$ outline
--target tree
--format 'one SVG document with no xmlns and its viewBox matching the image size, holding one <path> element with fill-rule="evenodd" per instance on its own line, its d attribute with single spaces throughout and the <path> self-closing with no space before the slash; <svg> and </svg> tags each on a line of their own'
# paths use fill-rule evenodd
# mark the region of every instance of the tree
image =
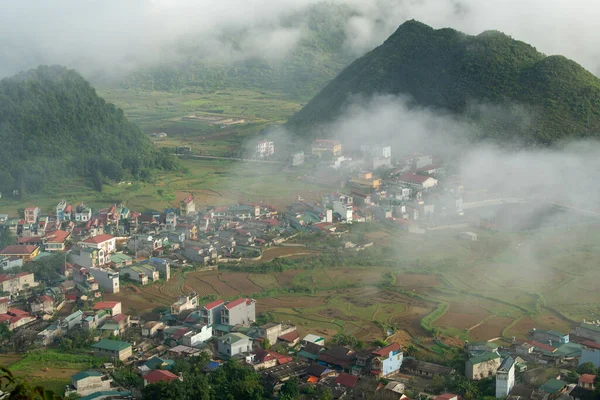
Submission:
<svg viewBox="0 0 600 400">
<path fill-rule="evenodd" d="M 271 348 L 271 344 L 268 338 L 265 338 L 262 344 L 262 348 L 265 350 L 269 350 Z"/>
<path fill-rule="evenodd" d="M 281 389 L 279 393 L 279 399 L 284 400 L 293 400 L 297 399 L 300 395 L 299 384 L 298 380 L 296 378 L 292 378 L 285 382 Z"/>
<path fill-rule="evenodd" d="M 166 382 L 160 381 L 153 384 L 149 384 L 142 389 L 142 400 L 180 399 L 185 399 L 185 391 L 182 382 L 178 380 L 175 380 L 171 382 Z"/>
<path fill-rule="evenodd" d="M 597 369 L 596 371 L 595 365 L 591 362 L 587 362 L 582 364 L 577 368 L 577 373 L 582 374 L 587 374 L 596 375 Z"/>
</svg>

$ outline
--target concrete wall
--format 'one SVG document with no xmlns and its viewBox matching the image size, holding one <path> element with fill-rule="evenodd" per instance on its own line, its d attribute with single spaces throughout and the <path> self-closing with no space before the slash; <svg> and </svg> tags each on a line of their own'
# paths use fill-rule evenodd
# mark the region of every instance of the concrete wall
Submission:
<svg viewBox="0 0 600 400">
<path fill-rule="evenodd" d="M 109 293 L 117 293 L 120 291 L 119 280 L 119 276 L 118 272 L 113 271 L 99 268 L 90 268 L 88 269 L 92 276 L 97 280 L 100 287 L 105 291 Z"/>
</svg>

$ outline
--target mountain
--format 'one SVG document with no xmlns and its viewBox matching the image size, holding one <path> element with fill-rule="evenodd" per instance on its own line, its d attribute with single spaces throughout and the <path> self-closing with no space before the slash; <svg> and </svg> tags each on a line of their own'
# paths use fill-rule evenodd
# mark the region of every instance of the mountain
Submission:
<svg viewBox="0 0 600 400">
<path fill-rule="evenodd" d="M 487 31 L 473 37 L 449 28 L 436 30 L 417 21 L 407 21 L 381 45 L 352 63 L 327 85 L 304 107 L 288 121 L 288 127 L 305 135 L 318 124 L 334 120 L 340 114 L 352 95 L 358 94 L 367 97 L 378 94 L 407 95 L 418 105 L 451 112 L 463 116 L 477 127 L 480 136 L 507 141 L 517 139 L 530 143 L 548 144 L 564 138 L 597 136 L 600 131 L 600 80 L 573 61 L 561 56 L 545 56 L 529 45 L 496 31 Z M 482 105 L 506 106 L 507 110 L 515 110 L 524 123 L 509 123 L 502 112 L 487 113 Z"/>
<path fill-rule="evenodd" d="M 293 27 L 302 26 L 305 33 L 291 52 L 279 60 L 269 62 L 259 57 L 252 57 L 237 61 L 221 62 L 204 58 L 202 48 L 193 46 L 180 51 L 185 55 L 179 63 L 168 62 L 162 65 L 136 70 L 120 81 L 120 85 L 127 89 L 170 91 L 188 90 L 193 91 L 216 90 L 226 88 L 242 88 L 264 90 L 278 90 L 286 93 L 292 97 L 310 99 L 356 57 L 343 46 L 346 39 L 345 24 L 355 12 L 347 6 L 327 3 L 318 3 L 303 10 L 292 14 L 282 22 L 283 27 Z M 220 39 L 223 48 L 238 49 L 245 36 L 245 31 L 232 31 L 223 34 Z"/>
<path fill-rule="evenodd" d="M 76 72 L 59 66 L 43 66 L 0 81 L 0 177 L 0 193 L 18 189 L 22 192 L 54 192 L 58 183 L 68 183 L 79 178 L 85 178 L 99 190 L 104 180 L 119 180 L 126 176 L 148 178 L 155 168 L 168 169 L 174 168 L 176 163 L 170 154 L 156 150 L 140 129 L 125 118 L 123 111 L 99 97 L 92 86 Z"/>
</svg>

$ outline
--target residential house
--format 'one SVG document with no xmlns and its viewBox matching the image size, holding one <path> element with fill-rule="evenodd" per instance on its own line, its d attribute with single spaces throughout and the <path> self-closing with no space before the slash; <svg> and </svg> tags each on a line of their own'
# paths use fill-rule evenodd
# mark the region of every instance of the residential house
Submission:
<svg viewBox="0 0 600 400">
<path fill-rule="evenodd" d="M 202 352 L 199 349 L 183 345 L 179 345 L 172 348 L 167 351 L 167 355 L 171 358 L 184 358 L 197 356 Z"/>
<path fill-rule="evenodd" d="M 438 375 L 444 376 L 451 375 L 455 373 L 455 369 L 448 367 L 428 362 L 415 360 L 415 359 L 410 357 L 406 357 L 403 361 L 401 369 L 411 374 L 422 376 L 431 377 Z"/>
<path fill-rule="evenodd" d="M 594 342 L 600 343 L 600 321 L 585 322 L 585 319 L 583 323 L 582 323 L 571 332 L 572 334 L 582 338 L 590 340 Z"/>
<path fill-rule="evenodd" d="M 182 296 L 180 296 L 176 302 L 171 305 L 171 314 L 177 315 L 186 310 L 192 310 L 198 308 L 198 298 L 197 294 L 193 293 L 193 294 Z"/>
<path fill-rule="evenodd" d="M 475 380 L 483 379 L 495 375 L 501 363 L 500 355 L 496 352 L 488 352 L 470 358 L 466 361 L 465 368 L 465 376 L 470 379 Z"/>
<path fill-rule="evenodd" d="M 85 206 L 84 204 L 79 204 L 81 205 L 76 206 L 75 213 L 75 221 L 78 222 L 87 222 L 91 219 L 92 215 L 92 211 L 90 207 Z"/>
<path fill-rule="evenodd" d="M 274 154 L 274 141 L 261 140 L 257 143 L 256 147 L 256 151 L 255 152 L 256 156 L 263 158 L 268 157 Z"/>
<path fill-rule="evenodd" d="M 336 140 L 317 139 L 313 141 L 311 149 L 312 151 L 312 155 L 321 157 L 325 154 L 330 154 L 335 157 L 336 156 L 340 156 L 342 153 L 342 146 L 340 142 Z"/>
<path fill-rule="evenodd" d="M 325 346 L 325 340 L 323 337 L 312 334 L 307 334 L 302 340 L 302 344 L 306 346 L 310 343 L 317 344 L 315 345 L 321 346 Z"/>
<path fill-rule="evenodd" d="M 278 342 L 284 343 L 288 345 L 288 347 L 292 347 L 297 345 L 300 341 L 300 337 L 298 331 L 294 330 L 287 333 L 283 334 L 278 337 Z"/>
<path fill-rule="evenodd" d="M 356 359 L 356 353 L 351 349 L 344 346 L 333 346 L 327 349 L 326 349 L 320 353 L 317 360 L 319 364 L 325 365 L 331 368 L 338 370 L 345 370 L 350 371 L 352 365 Z"/>
<path fill-rule="evenodd" d="M 180 340 L 181 344 L 190 347 L 195 347 L 211 339 L 212 337 L 212 328 L 207 325 L 196 325 L 191 331 L 187 332 L 182 336 Z"/>
<path fill-rule="evenodd" d="M 159 280 L 159 272 L 154 269 L 155 268 L 148 264 L 136 264 L 131 266 L 123 267 L 120 272 L 122 277 L 130 279 L 143 285 L 147 285 L 149 282 L 153 282 Z"/>
<path fill-rule="evenodd" d="M 66 242 L 71 238 L 71 233 L 63 230 L 56 230 L 46 233 L 44 236 L 44 245 L 45 251 L 51 252 L 54 251 L 66 251 L 66 246 L 65 248 Z"/>
<path fill-rule="evenodd" d="M 59 326 L 55 324 L 50 324 L 47 328 L 43 330 L 38 333 L 34 342 L 35 344 L 43 346 L 47 346 L 51 344 L 63 334 L 64 330 Z"/>
<path fill-rule="evenodd" d="M 225 305 L 225 301 L 219 299 L 204 305 L 200 310 L 201 318 L 202 323 L 209 325 L 217 324 L 221 323 L 221 311 Z"/>
<path fill-rule="evenodd" d="M 371 172 L 363 172 L 351 177 L 350 182 L 352 184 L 359 187 L 371 189 L 378 189 L 381 185 L 381 179 L 375 178 Z"/>
<path fill-rule="evenodd" d="M 496 373 L 496 398 L 503 398 L 507 397 L 513 388 L 515 384 L 515 360 L 509 356 L 504 358 L 498 369 Z"/>
<path fill-rule="evenodd" d="M 23 259 L 17 256 L 9 256 L 11 257 L 4 256 L 0 256 L 0 269 L 3 271 L 7 271 L 12 270 L 12 269 L 21 267 L 23 264 Z"/>
<path fill-rule="evenodd" d="M 571 390 L 569 394 L 569 398 L 575 400 L 597 400 L 598 398 L 596 395 L 595 391 L 589 390 L 590 389 L 585 389 L 579 386 L 576 386 L 575 388 Z"/>
<path fill-rule="evenodd" d="M 83 329 L 86 330 L 97 329 L 102 326 L 105 322 L 110 316 L 109 312 L 102 310 L 98 310 L 93 313 L 87 315 L 83 318 L 82 325 Z M 113 326 L 113 334 L 116 330 L 118 335 L 117 326 Z M 109 326 L 107 326 L 108 331 Z"/>
<path fill-rule="evenodd" d="M 98 342 L 92 345 L 93 350 L 96 357 L 105 358 L 112 360 L 117 360 L 124 361 L 132 355 L 132 345 L 129 343 L 121 341 L 108 339 L 103 339 Z"/>
<path fill-rule="evenodd" d="M 140 234 L 132 236 L 128 239 L 127 246 L 130 250 L 135 252 L 142 251 L 147 251 L 151 253 L 162 250 L 164 246 L 166 246 L 169 244 L 168 237 L 154 236 Z"/>
<path fill-rule="evenodd" d="M 263 348 L 257 348 L 253 353 L 253 358 L 254 362 L 251 366 L 256 370 L 261 370 L 274 367 L 274 366 L 281 365 L 291 362 L 294 359 L 290 356 L 282 355 L 276 352 L 262 349 Z"/>
<path fill-rule="evenodd" d="M 54 300 L 51 296 L 43 295 L 41 296 L 36 296 L 32 298 L 28 302 L 29 308 L 32 313 L 45 313 L 52 314 L 54 311 Z"/>
<path fill-rule="evenodd" d="M 11 331 L 24 325 L 36 320 L 36 318 L 30 315 L 26 312 L 22 310 L 14 308 L 8 308 L 6 313 L 0 315 L 0 323 L 5 323 L 8 325 L 8 329 Z"/>
<path fill-rule="evenodd" d="M 154 384 L 158 382 L 171 382 L 175 380 L 180 379 L 180 377 L 167 370 L 161 370 L 157 369 L 143 376 L 144 386 L 150 384 Z"/>
<path fill-rule="evenodd" d="M 142 330 L 142 336 L 151 338 L 157 336 L 158 332 L 164 328 L 164 324 L 162 322 L 158 321 L 148 321 L 143 325 Z"/>
<path fill-rule="evenodd" d="M 591 341 L 584 341 L 583 346 L 582 353 L 579 361 L 579 365 L 589 362 L 593 363 L 596 368 L 600 368 L 600 343 L 595 342 Z"/>
<path fill-rule="evenodd" d="M 359 378 L 358 376 L 352 375 L 346 373 L 342 373 L 336 378 L 335 383 L 338 385 L 340 385 L 350 389 L 356 388 Z"/>
<path fill-rule="evenodd" d="M 104 324 L 100 327 L 100 331 L 109 335 L 117 336 L 123 333 L 129 328 L 130 324 L 130 316 L 123 314 L 117 314 L 107 318 Z"/>
<path fill-rule="evenodd" d="M 0 275 L 0 290 L 7 293 L 11 295 L 15 295 L 23 290 L 39 286 L 39 283 L 35 281 L 33 273 L 27 272 L 22 272 L 17 274 L 9 275 L 4 274 Z"/>
<path fill-rule="evenodd" d="M 252 323 L 256 320 L 255 311 L 255 305 L 256 301 L 253 299 L 241 298 L 233 301 L 227 302 L 221 310 L 221 324 L 236 325 L 241 324 L 243 325 Z"/>
<path fill-rule="evenodd" d="M 119 272 L 114 271 L 109 269 L 99 268 L 89 268 L 89 271 L 92 275 L 97 281 L 100 287 L 105 291 L 109 293 L 117 293 L 120 291 L 119 280 Z"/>
<path fill-rule="evenodd" d="M 21 259 L 25 263 L 33 260 L 39 253 L 40 247 L 36 245 L 9 245 L 0 250 L 0 257 L 4 256 L 9 258 L 12 257 L 17 257 Z"/>
<path fill-rule="evenodd" d="M 564 334 L 556 331 L 550 330 L 539 330 L 534 328 L 531 335 L 533 340 L 543 343 L 547 343 L 551 346 L 557 346 L 561 344 L 569 343 L 569 334 Z"/>
<path fill-rule="evenodd" d="M 149 359 L 140 367 L 138 367 L 138 371 L 143 373 L 147 373 L 153 370 L 171 370 L 174 364 L 174 360 L 164 359 L 157 356 L 153 356 L 153 357 Z"/>
<path fill-rule="evenodd" d="M 86 396 L 98 392 L 110 390 L 112 380 L 98 371 L 92 370 L 80 372 L 72 376 L 72 388 L 75 390 L 66 390 L 69 394 L 74 392 L 81 396 Z"/>
<path fill-rule="evenodd" d="M 587 374 L 581 374 L 578 380 L 578 386 L 589 390 L 595 390 L 595 386 L 594 384 L 596 376 L 597 375 Z"/>
<path fill-rule="evenodd" d="M 188 215 L 196 212 L 196 207 L 194 198 L 193 194 L 192 194 L 183 199 L 180 204 L 180 215 L 182 216 L 186 216 Z"/>
<path fill-rule="evenodd" d="M 267 339 L 271 344 L 275 344 L 280 336 L 293 332 L 297 332 L 297 326 L 271 322 L 266 324 L 259 327 L 258 337 L 263 339 Z"/>
<path fill-rule="evenodd" d="M 403 359 L 403 353 L 400 349 L 400 345 L 397 343 L 392 343 L 392 344 L 372 352 L 373 357 L 371 363 L 372 368 L 371 372 L 379 378 L 385 378 L 392 374 L 398 373 L 401 367 Z"/>
<path fill-rule="evenodd" d="M 67 204 L 66 200 L 62 199 L 58 204 L 56 208 L 56 216 L 57 220 L 60 223 L 71 220 L 72 212 L 72 208 L 71 206 Z"/>
<path fill-rule="evenodd" d="M 105 310 L 110 316 L 114 316 L 122 313 L 122 307 L 121 302 L 111 301 L 103 301 L 95 304 L 94 305 L 93 310 L 95 311 Z"/>
<path fill-rule="evenodd" d="M 317 344 L 312 343 L 308 342 L 310 343 L 304 345 L 301 350 L 296 354 L 301 360 L 313 362 L 317 361 L 320 353 L 324 350 L 324 347 Z"/>
<path fill-rule="evenodd" d="M 61 329 L 68 330 L 70 330 L 79 325 L 82 323 L 83 316 L 83 312 L 81 310 L 77 310 L 63 319 L 59 319 L 58 323 Z"/>
<path fill-rule="evenodd" d="M 177 223 L 177 214 L 173 211 L 166 213 L 165 220 L 166 225 L 167 229 L 172 230 L 176 229 Z"/>
<path fill-rule="evenodd" d="M 222 336 L 217 339 L 217 344 L 218 352 L 223 355 L 230 357 L 232 357 L 240 354 L 247 353 L 252 351 L 252 340 L 247 336 L 240 333 L 235 332 Z"/>
<path fill-rule="evenodd" d="M 106 234 L 101 234 L 92 237 L 80 242 L 81 247 L 82 246 L 99 250 L 104 250 L 105 257 L 99 260 L 101 266 L 108 262 L 108 255 L 116 252 L 116 238 L 110 235 Z"/>
<path fill-rule="evenodd" d="M 86 268 L 96 267 L 105 264 L 107 259 L 106 255 L 103 249 L 96 249 L 77 245 L 70 250 L 68 254 L 68 259 L 71 263 L 79 265 Z"/>
<path fill-rule="evenodd" d="M 72 264 L 71 268 L 73 279 L 73 281 L 76 285 L 77 289 L 84 293 L 93 292 L 99 290 L 99 285 L 96 279 L 88 269 L 77 264 Z"/>
<path fill-rule="evenodd" d="M 170 278 L 170 268 L 171 270 L 170 263 L 166 260 L 162 259 L 153 257 L 143 262 L 144 264 L 148 264 L 152 266 L 159 273 L 159 277 L 168 281 Z"/>
<path fill-rule="evenodd" d="M 431 177 L 424 175 L 410 173 L 406 173 L 398 177 L 398 182 L 402 184 L 406 185 L 415 189 L 422 190 L 431 188 L 437 185 L 438 181 Z"/>
<path fill-rule="evenodd" d="M 544 383 L 539 389 L 543 392 L 548 394 L 551 398 L 555 398 L 564 392 L 567 388 L 567 383 L 561 380 L 555 379 L 550 379 Z"/>
<path fill-rule="evenodd" d="M 40 215 L 41 211 L 39 207 L 28 207 L 24 209 L 24 219 L 26 224 L 36 224 Z"/>
<path fill-rule="evenodd" d="M 193 262 L 199 262 L 205 265 L 209 264 L 214 258 L 216 260 L 217 254 L 212 244 L 207 243 L 203 246 L 186 246 L 184 250 L 184 257 Z"/>
<path fill-rule="evenodd" d="M 109 255 L 109 263 L 116 268 L 120 268 L 131 265 L 133 261 L 132 262 L 132 257 L 122 253 L 117 253 Z"/>
<path fill-rule="evenodd" d="M 344 221 L 351 222 L 353 221 L 353 206 L 336 200 L 337 201 L 333 201 L 333 212 L 338 213 Z"/>
</svg>

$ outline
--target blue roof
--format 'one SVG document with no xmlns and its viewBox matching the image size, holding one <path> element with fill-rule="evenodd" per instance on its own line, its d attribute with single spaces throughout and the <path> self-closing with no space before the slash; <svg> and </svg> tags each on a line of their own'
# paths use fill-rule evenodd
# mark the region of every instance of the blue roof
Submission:
<svg viewBox="0 0 600 400">
<path fill-rule="evenodd" d="M 213 371 L 217 369 L 220 365 L 218 362 L 212 361 L 205 366 L 205 369 L 209 371 Z"/>
</svg>

